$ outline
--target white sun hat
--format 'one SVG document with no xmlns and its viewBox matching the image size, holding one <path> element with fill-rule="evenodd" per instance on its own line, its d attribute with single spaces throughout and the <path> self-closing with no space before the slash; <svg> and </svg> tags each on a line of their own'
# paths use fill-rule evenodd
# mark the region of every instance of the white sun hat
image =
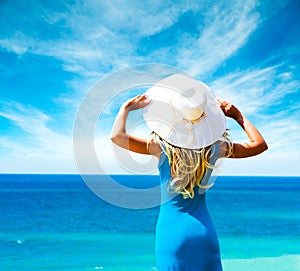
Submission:
<svg viewBox="0 0 300 271">
<path fill-rule="evenodd" d="M 172 145 L 189 149 L 199 149 L 212 144 L 221 138 L 226 128 L 226 120 L 224 114 L 216 102 L 216 98 L 208 86 L 202 82 L 182 74 L 174 74 L 160 81 L 147 90 L 146 94 L 151 101 L 149 105 L 143 108 L 143 116 L 145 121 L 149 128 L 159 135 L 159 136 Z"/>
</svg>

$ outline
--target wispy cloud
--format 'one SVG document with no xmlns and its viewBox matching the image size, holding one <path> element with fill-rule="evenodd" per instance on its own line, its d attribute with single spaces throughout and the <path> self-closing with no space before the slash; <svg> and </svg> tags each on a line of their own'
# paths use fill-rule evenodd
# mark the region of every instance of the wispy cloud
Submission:
<svg viewBox="0 0 300 271">
<path fill-rule="evenodd" d="M 279 159 L 280 156 L 289 154 L 294 157 L 297 155 L 298 151 L 294 144 L 299 140 L 300 124 L 299 116 L 300 112 L 300 101 L 296 100 L 290 101 L 289 96 L 292 95 L 296 96 L 300 89 L 300 82 L 296 80 L 291 72 L 288 72 L 280 65 L 263 68 L 259 68 L 233 73 L 211 82 L 212 89 L 221 97 L 230 101 L 237 106 L 249 119 L 254 121 L 265 138 L 269 146 L 268 153 Z M 241 129 L 236 126 L 232 126 L 232 134 L 239 138 Z"/>
<path fill-rule="evenodd" d="M 18 25 L 20 29 L 11 29 L 11 34 L 0 39 L 0 46 L 19 55 L 29 52 L 35 54 L 49 56 L 56 58 L 63 61 L 65 70 L 85 75 L 90 75 L 89 72 L 115 69 L 133 64 L 137 60 L 135 53 L 137 41 L 142 37 L 158 32 L 172 24 L 182 10 L 182 4 L 174 5 L 164 5 L 161 1 L 148 3 L 137 1 L 133 2 L 129 5 L 123 1 L 90 1 L 76 1 L 74 5 L 67 5 L 63 10 L 54 10 L 48 7 L 47 12 L 39 13 L 34 12 L 34 9 L 41 9 L 40 5 L 34 5 L 30 8 L 23 6 L 24 16 L 30 16 L 36 26 L 40 25 L 52 31 L 52 37 L 44 36 L 37 27 L 37 34 L 33 35 L 24 28 L 24 25 Z M 15 6 L 10 6 L 10 13 L 16 13 Z M 145 9 L 145 5 L 149 5 L 149 9 Z M 32 13 L 41 15 L 36 15 L 31 17 Z"/>
<path fill-rule="evenodd" d="M 218 94 L 226 99 L 229 99 L 245 108 L 245 112 L 250 114 L 261 113 L 275 106 L 280 110 L 287 105 L 284 99 L 287 96 L 292 93 L 297 93 L 300 87 L 300 83 L 297 79 L 296 80 L 291 72 L 286 72 L 285 69 L 281 69 L 281 65 L 277 65 L 264 68 L 254 68 L 247 70 L 230 73 L 211 82 L 211 86 Z"/>
<path fill-rule="evenodd" d="M 13 52 L 22 60 L 22 56 L 30 54 L 47 57 L 46 61 L 54 60 L 62 70 L 74 74 L 71 81 L 65 81 L 65 88 L 56 97 L 49 93 L 49 97 L 57 107 L 57 119 L 53 121 L 53 115 L 46 115 L 47 110 L 11 101 L 2 107 L 0 116 L 10 121 L 24 132 L 15 138 L 8 135 L 1 135 L 0 139 L 3 150 L 1 166 L 6 169 L 14 159 L 20 164 L 23 159 L 23 169 L 34 168 L 34 164 L 39 163 L 39 168 L 44 168 L 48 165 L 66 164 L 69 169 L 73 168 L 72 145 L 71 130 L 67 135 L 60 132 L 50 124 L 60 120 L 63 114 L 67 114 L 68 125 L 61 123 L 69 129 L 84 96 L 102 78 L 113 71 L 137 64 L 148 63 L 163 63 L 181 68 L 202 80 L 206 77 L 210 80 L 209 84 L 216 94 L 237 104 L 249 118 L 254 120 L 267 138 L 270 148 L 268 152 L 276 157 L 291 154 L 296 155 L 294 145 L 298 140 L 299 128 L 299 101 L 295 99 L 291 101 L 299 90 L 299 78 L 295 75 L 298 68 L 293 61 L 289 62 L 285 60 L 287 55 L 297 55 L 298 43 L 274 52 L 272 59 L 266 59 L 251 68 L 236 67 L 222 70 L 217 80 L 213 75 L 231 56 L 239 54 L 239 50 L 245 46 L 247 42 L 268 16 L 273 16 L 288 3 L 259 3 L 253 0 L 242 1 L 217 1 L 213 3 L 200 1 L 121 1 L 74 0 L 76 1 L 64 1 L 59 4 L 50 1 L 49 3 L 33 1 L 13 3 L 8 1 L 0 5 L 4 14 L 11 14 L 0 19 L 2 28 L 0 36 L 0 46 L 4 51 Z M 107 131 L 120 103 L 134 92 L 111 98 L 111 92 L 116 86 L 112 84 L 94 95 L 93 104 L 87 108 L 88 113 L 99 114 L 99 101 L 109 101 L 103 113 Z M 101 134 L 97 147 L 109 151 L 107 144 L 108 138 Z M 238 130 L 235 126 L 231 131 L 238 136 Z M 49 80 L 45 74 L 45 83 Z M 123 82 L 124 77 L 117 79 Z M 137 80 L 132 76 L 131 81 Z M 171 39 L 165 42 L 166 37 Z M 273 6 L 279 10 L 274 11 Z"/>
<path fill-rule="evenodd" d="M 102 2 L 91 0 L 83 2 L 78 0 L 74 5 L 68 5 L 61 11 L 50 9 L 39 16 L 35 16 L 31 19 L 35 21 L 36 25 L 41 24 L 53 31 L 53 37 L 44 37 L 38 32 L 40 37 L 33 36 L 22 29 L 12 30 L 12 35 L 0 39 L 0 46 L 21 55 L 27 52 L 54 57 L 64 62 L 63 66 L 65 70 L 88 76 L 94 76 L 95 72 L 104 71 L 110 72 L 112 70 L 147 61 L 152 61 L 160 59 L 160 62 L 169 63 L 171 59 L 175 60 L 174 64 L 187 70 L 195 75 L 208 71 L 216 67 L 225 59 L 241 47 L 256 27 L 258 20 L 258 15 L 253 11 L 255 4 L 253 0 L 242 3 L 235 1 L 227 5 L 220 3 L 209 9 L 200 3 L 166 3 L 159 1 L 152 1 L 148 2 L 134 1 L 130 5 L 123 1 L 110 1 Z M 184 31 L 178 34 L 179 43 L 174 51 L 171 44 L 167 49 L 162 43 L 152 54 L 146 56 L 137 52 L 139 41 L 145 37 L 160 33 L 176 24 L 181 15 L 187 11 L 192 11 L 191 15 L 195 17 L 195 27 L 202 28 L 199 36 L 195 37 Z M 236 12 L 231 12 L 233 7 Z M 31 15 L 28 11 L 27 16 Z"/>
<path fill-rule="evenodd" d="M 7 103 L 2 106 L 2 110 L 0 112 L 0 116 L 10 121 L 19 128 L 23 130 L 24 136 L 14 138 L 10 136 L 1 135 L 0 139 L 1 145 L 0 149 L 2 154 L 1 161 L 1 171 L 4 172 L 12 166 L 16 172 L 35 172 L 38 167 L 41 170 L 60 169 L 63 171 L 74 171 L 74 166 L 72 154 L 72 145 L 71 136 L 60 134 L 47 127 L 47 123 L 50 119 L 48 116 L 36 108 L 29 106 L 25 106 L 18 103 Z"/>
<path fill-rule="evenodd" d="M 249 37 L 256 28 L 259 20 L 259 14 L 255 10 L 255 1 L 246 1 L 242 2 L 238 1 L 230 1 L 230 5 L 224 5 L 220 3 L 215 6 L 205 14 L 205 26 L 199 38 L 186 41 L 187 46 L 183 47 L 179 52 L 179 65 L 195 75 L 204 74 L 215 69 L 225 60 L 243 46 Z"/>
</svg>

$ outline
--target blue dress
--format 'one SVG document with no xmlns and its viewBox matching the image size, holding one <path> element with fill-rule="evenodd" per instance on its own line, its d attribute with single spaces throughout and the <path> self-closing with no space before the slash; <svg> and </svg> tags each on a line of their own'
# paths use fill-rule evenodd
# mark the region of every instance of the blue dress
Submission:
<svg viewBox="0 0 300 271">
<path fill-rule="evenodd" d="M 161 271 L 221 271 L 222 269 L 218 239 L 217 235 L 206 205 L 205 194 L 197 187 L 194 189 L 195 195 L 193 199 L 184 199 L 181 194 L 173 195 L 168 193 L 167 188 L 168 182 L 171 178 L 170 169 L 167 156 L 162 152 L 158 166 L 160 175 L 161 187 L 161 196 L 162 202 L 156 228 L 156 255 L 158 270 Z M 217 159 L 219 151 L 219 143 L 214 143 L 213 148 L 212 155 L 209 163 L 214 164 Z M 210 168 L 203 177 L 202 184 L 208 181 L 212 171 Z"/>
</svg>

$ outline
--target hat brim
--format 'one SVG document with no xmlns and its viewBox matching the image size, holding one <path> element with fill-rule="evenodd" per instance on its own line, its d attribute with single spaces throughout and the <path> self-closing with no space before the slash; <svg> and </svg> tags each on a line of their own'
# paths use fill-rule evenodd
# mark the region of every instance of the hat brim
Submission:
<svg viewBox="0 0 300 271">
<path fill-rule="evenodd" d="M 216 102 L 216 99 L 209 87 L 200 81 L 194 79 L 181 74 L 175 74 L 160 81 L 146 91 L 146 95 L 151 99 L 151 103 L 147 106 L 143 108 L 143 116 L 148 127 L 169 143 L 175 146 L 190 149 L 199 149 L 208 146 L 212 144 L 222 137 L 226 129 L 226 119 L 224 114 Z M 172 98 L 175 93 L 182 92 L 182 89 L 194 88 L 198 91 L 202 91 L 206 97 L 207 102 L 203 110 L 206 116 L 202 119 L 192 124 L 182 121 L 178 121 L 174 113 L 174 109 L 172 106 Z"/>
</svg>

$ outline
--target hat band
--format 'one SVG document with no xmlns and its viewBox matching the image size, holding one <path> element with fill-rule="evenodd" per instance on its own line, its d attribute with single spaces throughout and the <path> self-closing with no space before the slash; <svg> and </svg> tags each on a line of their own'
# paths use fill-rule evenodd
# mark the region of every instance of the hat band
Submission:
<svg viewBox="0 0 300 271">
<path fill-rule="evenodd" d="M 188 121 L 194 124 L 207 117 L 207 115 L 204 111 L 198 118 L 191 120 L 183 118 L 184 121 Z"/>
</svg>

